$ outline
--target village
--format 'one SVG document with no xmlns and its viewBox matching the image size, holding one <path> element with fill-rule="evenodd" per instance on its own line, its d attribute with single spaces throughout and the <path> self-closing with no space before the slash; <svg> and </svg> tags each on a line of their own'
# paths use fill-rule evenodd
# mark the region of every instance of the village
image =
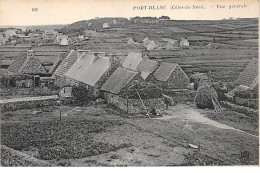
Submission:
<svg viewBox="0 0 260 173">
<path fill-rule="evenodd" d="M 0 28 L 0 82 L 1 134 L 1 166 L 199 166 L 230 165 L 259 165 L 258 80 L 258 22 L 256 18 L 192 21 L 172 20 L 167 16 L 160 17 L 98 18 L 81 21 L 66 25 Z"/>
</svg>

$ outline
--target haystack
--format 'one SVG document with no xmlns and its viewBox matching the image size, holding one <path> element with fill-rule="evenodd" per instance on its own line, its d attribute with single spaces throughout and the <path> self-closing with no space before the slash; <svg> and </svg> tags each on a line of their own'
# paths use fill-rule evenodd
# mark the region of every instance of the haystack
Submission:
<svg viewBox="0 0 260 173">
<path fill-rule="evenodd" d="M 204 86 L 199 87 L 196 93 L 195 99 L 194 101 L 197 107 L 201 109 L 210 108 L 210 109 L 214 109 L 214 104 L 213 106 L 212 98 L 218 99 L 218 95 L 214 88 L 213 88 L 208 85 L 206 85 Z"/>
</svg>

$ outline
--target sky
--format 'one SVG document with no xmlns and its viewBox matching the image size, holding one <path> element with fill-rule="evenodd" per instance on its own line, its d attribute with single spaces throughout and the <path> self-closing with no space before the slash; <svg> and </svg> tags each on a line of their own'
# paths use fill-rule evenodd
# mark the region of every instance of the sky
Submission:
<svg viewBox="0 0 260 173">
<path fill-rule="evenodd" d="M 146 16 L 159 17 L 163 15 L 167 15 L 174 20 L 218 20 L 231 17 L 236 18 L 250 18 L 259 16 L 259 5 L 258 0 L 229 0 L 227 3 L 227 0 L 170 0 L 0 0 L 0 26 L 18 25 L 19 26 L 38 25 L 69 24 L 78 21 L 91 19 L 97 17 L 124 17 L 128 18 L 138 16 Z M 140 6 L 154 6 L 154 8 L 158 6 L 163 6 L 165 9 L 145 9 Z M 202 6 L 204 9 L 192 9 L 193 5 Z M 178 7 L 178 6 L 184 8 L 184 9 L 170 9 Z M 31 10 L 33 8 L 38 8 L 37 12 Z M 234 5 L 233 8 L 229 9 L 229 5 Z M 225 6 L 225 8 L 219 8 Z M 191 9 L 185 9 L 189 7 Z"/>
</svg>

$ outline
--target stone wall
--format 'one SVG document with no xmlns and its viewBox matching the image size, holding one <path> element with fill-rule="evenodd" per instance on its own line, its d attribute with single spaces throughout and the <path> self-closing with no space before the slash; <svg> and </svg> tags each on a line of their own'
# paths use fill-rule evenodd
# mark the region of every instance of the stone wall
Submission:
<svg viewBox="0 0 260 173">
<path fill-rule="evenodd" d="M 58 96 L 54 95 L 56 96 L 49 96 L 35 97 L 21 98 L 14 100 L 16 99 L 10 99 L 4 100 L 0 102 L 0 108 L 2 113 L 5 112 L 9 111 L 13 111 L 23 109 L 28 109 L 40 107 L 53 105 L 57 105 Z"/>
<path fill-rule="evenodd" d="M 105 95 L 105 98 L 108 103 L 113 105 L 117 107 L 127 113 L 131 114 L 146 113 L 146 110 L 147 108 L 149 111 L 153 108 L 162 110 L 165 109 L 166 105 L 165 106 L 164 98 L 158 98 L 148 99 L 144 99 L 143 102 L 146 108 L 144 108 L 142 102 L 141 103 L 140 99 L 127 99 L 114 94 L 105 92 L 104 97 Z"/>
<path fill-rule="evenodd" d="M 166 89 L 186 89 L 188 85 L 190 80 L 184 72 L 180 67 L 181 66 L 177 66 L 175 70 L 174 70 L 170 76 L 167 81 L 164 81 L 166 82 L 156 80 L 156 79 L 152 74 L 147 77 L 146 81 L 151 82 L 161 88 Z"/>
<path fill-rule="evenodd" d="M 189 102 L 193 102 L 196 94 L 196 91 L 195 90 L 183 89 L 176 90 L 172 89 L 173 90 L 169 89 L 167 90 L 163 90 L 163 94 L 165 94 L 171 97 L 172 97 L 173 100 L 177 103 L 181 103 L 189 101 Z"/>
<path fill-rule="evenodd" d="M 255 117 L 257 117 L 259 112 L 258 109 L 252 109 L 248 107 L 242 106 L 237 105 L 226 101 L 221 101 L 221 103 L 220 101 L 221 105 L 236 112 L 238 112 L 244 114 L 248 116 Z"/>
<path fill-rule="evenodd" d="M 146 111 L 140 99 L 128 99 L 128 108 L 127 113 L 131 114 L 146 113 Z M 164 98 L 155 98 L 151 99 L 144 99 L 143 102 L 147 110 L 151 111 L 152 108 L 156 109 L 163 110 L 166 108 L 166 105 L 164 101 Z"/>
</svg>

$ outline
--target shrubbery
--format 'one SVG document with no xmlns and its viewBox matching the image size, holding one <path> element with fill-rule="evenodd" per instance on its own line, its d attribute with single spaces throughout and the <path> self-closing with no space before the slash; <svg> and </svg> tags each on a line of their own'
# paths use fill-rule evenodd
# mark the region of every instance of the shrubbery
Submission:
<svg viewBox="0 0 260 173">
<path fill-rule="evenodd" d="M 88 88 L 83 86 L 73 86 L 72 90 L 73 102 L 78 105 L 83 105 L 87 104 L 92 101 L 96 100 L 96 98 Z"/>
</svg>

